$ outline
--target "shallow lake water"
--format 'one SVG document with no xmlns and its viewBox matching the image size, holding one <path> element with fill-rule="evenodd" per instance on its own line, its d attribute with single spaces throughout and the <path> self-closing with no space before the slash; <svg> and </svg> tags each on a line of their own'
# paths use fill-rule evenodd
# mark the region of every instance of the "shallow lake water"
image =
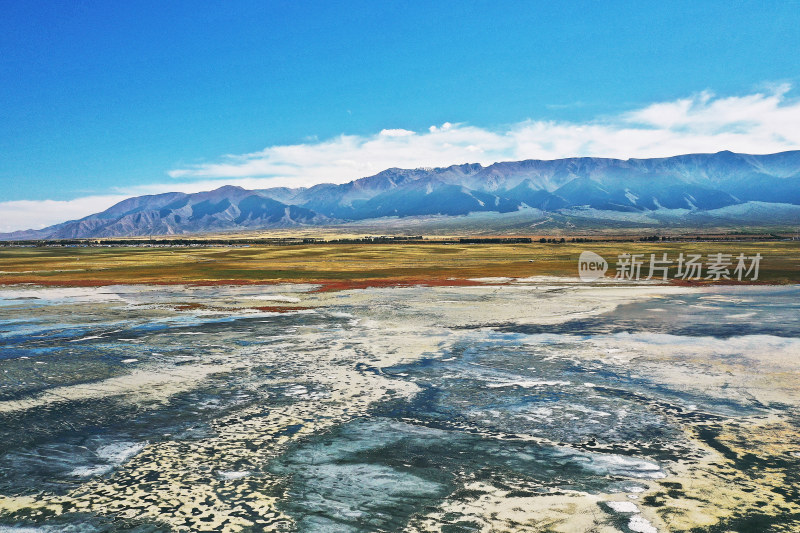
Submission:
<svg viewBox="0 0 800 533">
<path fill-rule="evenodd" d="M 504 285 L 392 288 L 316 293 L 313 286 L 202 287 L 0 288 L 0 531 L 448 531 L 797 531 L 800 527 L 800 421 L 800 287 L 712 287 L 697 289 L 652 286 L 582 285 L 542 279 Z"/>
</svg>

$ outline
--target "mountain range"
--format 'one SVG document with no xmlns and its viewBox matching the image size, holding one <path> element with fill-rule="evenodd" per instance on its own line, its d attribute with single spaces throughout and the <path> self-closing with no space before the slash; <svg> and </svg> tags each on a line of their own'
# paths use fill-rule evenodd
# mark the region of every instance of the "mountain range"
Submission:
<svg viewBox="0 0 800 533">
<path fill-rule="evenodd" d="M 377 224 L 437 216 L 436 221 L 480 216 L 481 224 L 490 224 L 493 217 L 535 222 L 549 217 L 580 217 L 591 220 L 651 220 L 666 225 L 688 220 L 721 220 L 747 224 L 766 223 L 777 218 L 800 225 L 800 150 L 766 155 L 750 155 L 725 151 L 712 154 L 695 154 L 645 159 L 576 158 L 500 162 L 488 166 L 465 164 L 439 168 L 391 169 L 343 184 L 321 184 L 306 188 L 278 188 L 250 190 L 228 185 L 212 191 L 190 194 L 177 192 L 129 198 L 100 213 L 42 229 L 0 234 L 1 239 L 58 239 L 182 234 L 309 226 L 323 226 L 368 221 Z"/>
</svg>

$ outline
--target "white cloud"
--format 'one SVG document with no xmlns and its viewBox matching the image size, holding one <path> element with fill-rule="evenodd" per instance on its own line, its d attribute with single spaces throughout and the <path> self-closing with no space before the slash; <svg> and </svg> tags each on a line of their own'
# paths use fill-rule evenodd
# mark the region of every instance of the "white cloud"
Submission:
<svg viewBox="0 0 800 533">
<path fill-rule="evenodd" d="M 718 97 L 707 91 L 675 101 L 657 103 L 612 117 L 583 123 L 527 120 L 498 129 L 488 129 L 462 124 L 445 123 L 422 132 L 399 129 L 386 129 L 372 136 L 345 135 L 319 142 L 268 147 L 258 152 L 226 156 L 217 162 L 175 169 L 168 173 L 174 178 L 213 179 L 269 178 L 282 185 L 306 185 L 323 181 L 339 183 L 369 175 L 390 167 L 413 168 L 472 162 L 490 164 L 497 161 L 529 159 L 551 159 L 576 156 L 619 157 L 654 157 L 725 150 L 753 153 L 767 153 L 800 148 L 800 102 L 787 98 L 790 86 L 780 85 L 768 91 L 742 96 Z"/>
<path fill-rule="evenodd" d="M 27 201 L 29 200 L 0 202 L 0 232 L 8 232 L 23 229 L 39 229 L 51 225 L 80 218 L 106 209 L 128 197 L 128 195 L 106 195 L 85 197 L 67 201 L 46 200 L 42 201 Z"/>
<path fill-rule="evenodd" d="M 386 137 L 403 137 L 416 134 L 414 132 L 409 130 L 403 129 L 382 129 L 379 135 Z"/>
<path fill-rule="evenodd" d="M 688 153 L 705 153 L 723 150 L 751 153 L 769 153 L 800 148 L 800 101 L 788 97 L 790 85 L 777 85 L 763 91 L 743 96 L 719 97 L 707 91 L 674 101 L 660 102 L 614 116 L 581 123 L 529 120 L 493 129 L 447 122 L 420 132 L 390 127 L 370 136 L 344 135 L 321 141 L 311 137 L 302 144 L 270 146 L 258 152 L 223 156 L 218 161 L 174 169 L 168 172 L 173 181 L 113 190 L 117 194 L 127 196 L 173 191 L 194 192 L 213 189 L 225 183 L 250 188 L 307 186 L 322 182 L 341 183 L 373 174 L 390 167 L 410 168 L 445 166 L 462 163 L 490 164 L 499 161 L 587 156 L 627 158 L 659 157 Z M 102 201 L 86 198 L 67 202 L 0 202 L 0 230 L 39 227 L 96 212 L 108 206 Z"/>
</svg>

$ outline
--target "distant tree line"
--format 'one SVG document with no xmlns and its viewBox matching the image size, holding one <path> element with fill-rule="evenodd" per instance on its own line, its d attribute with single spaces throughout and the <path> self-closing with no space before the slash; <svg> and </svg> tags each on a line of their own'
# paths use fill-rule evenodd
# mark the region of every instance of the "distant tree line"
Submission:
<svg viewBox="0 0 800 533">
<path fill-rule="evenodd" d="M 300 245 L 330 244 L 529 244 L 535 242 L 531 237 L 465 237 L 449 239 L 428 238 L 419 235 L 415 236 L 367 236 L 355 238 L 340 238 L 332 239 L 300 237 L 250 238 L 213 238 L 205 239 L 171 238 L 143 239 L 115 238 L 0 241 L 0 246 L 10 247 L 109 247 L 113 246 L 152 247 L 242 246 L 259 245 L 282 246 Z M 539 238 L 537 242 L 543 244 L 552 244 L 605 242 L 726 241 L 743 241 L 790 240 L 791 236 L 775 234 L 747 234 L 740 232 L 722 235 L 715 234 L 705 235 L 700 234 L 665 236 L 653 235 L 640 237 L 635 235 L 603 238 L 575 237 L 571 238 L 545 237 Z"/>
</svg>

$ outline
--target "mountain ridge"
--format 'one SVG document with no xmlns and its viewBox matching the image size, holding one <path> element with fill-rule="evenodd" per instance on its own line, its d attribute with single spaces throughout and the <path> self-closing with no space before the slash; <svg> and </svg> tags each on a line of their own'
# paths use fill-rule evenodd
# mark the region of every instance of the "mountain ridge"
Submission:
<svg viewBox="0 0 800 533">
<path fill-rule="evenodd" d="M 99 213 L 39 230 L 24 230 L 0 235 L 2 239 L 55 239 L 189 234 L 201 232 L 330 225 L 372 219 L 442 215 L 457 217 L 476 212 L 509 213 L 529 208 L 550 213 L 580 209 L 626 213 L 656 213 L 668 210 L 698 214 L 753 202 L 780 205 L 800 205 L 800 150 L 758 155 L 724 151 L 711 154 L 687 154 L 669 157 L 620 159 L 591 157 L 497 162 L 487 166 L 473 163 L 443 167 L 410 169 L 392 168 L 342 184 L 322 183 L 309 187 L 250 190 L 231 185 L 193 194 L 174 192 L 128 198 Z"/>
</svg>

